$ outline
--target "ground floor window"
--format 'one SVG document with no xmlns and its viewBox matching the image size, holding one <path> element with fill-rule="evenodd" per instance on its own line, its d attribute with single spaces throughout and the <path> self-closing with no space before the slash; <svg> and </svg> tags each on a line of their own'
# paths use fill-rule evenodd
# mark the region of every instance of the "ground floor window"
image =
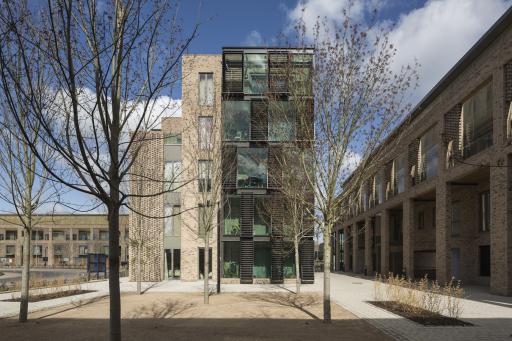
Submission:
<svg viewBox="0 0 512 341">
<path fill-rule="evenodd" d="M 293 245 L 287 245 L 284 250 L 283 265 L 283 274 L 284 278 L 294 278 L 296 269 L 295 264 L 295 253 Z"/>
<path fill-rule="evenodd" d="M 167 277 L 170 278 L 179 278 L 181 274 L 180 269 L 180 260 L 181 254 L 180 249 L 165 249 L 166 261 L 166 265 Z"/>
<path fill-rule="evenodd" d="M 270 278 L 271 257 L 271 253 L 270 242 L 254 242 L 254 254 L 253 277 L 256 278 Z"/>
<path fill-rule="evenodd" d="M 480 276 L 490 276 L 490 247 L 489 245 L 479 246 L 479 251 L 480 271 Z"/>
<path fill-rule="evenodd" d="M 227 241 L 223 243 L 223 277 L 228 278 L 240 278 L 240 242 L 236 241 Z"/>
</svg>

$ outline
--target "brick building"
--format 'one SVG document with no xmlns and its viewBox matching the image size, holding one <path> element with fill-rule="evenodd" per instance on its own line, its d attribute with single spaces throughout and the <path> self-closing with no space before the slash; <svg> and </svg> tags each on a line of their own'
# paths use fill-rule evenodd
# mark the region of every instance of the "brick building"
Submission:
<svg viewBox="0 0 512 341">
<path fill-rule="evenodd" d="M 280 204 L 278 187 L 274 180 L 280 171 L 272 161 L 282 145 L 295 143 L 300 135 L 300 129 L 296 131 L 295 121 L 289 128 L 294 134 L 281 137 L 272 136 L 273 126 L 279 123 L 272 119 L 268 106 L 270 95 L 274 98 L 277 93 L 284 104 L 293 99 L 282 82 L 279 92 L 271 83 L 272 73 L 280 64 L 306 69 L 311 66 L 312 52 L 294 49 L 224 48 L 221 55 L 185 55 L 182 62 L 182 117 L 162 118 L 162 128 L 146 133 L 141 151 L 138 155 L 133 167 L 147 177 L 159 180 L 137 189 L 137 181 L 131 181 L 131 192 L 156 193 L 162 190 L 162 186 L 171 185 L 170 192 L 162 196 L 148 196 L 134 203 L 146 217 L 130 213 L 130 238 L 140 237 L 146 245 L 141 252 L 142 279 L 156 281 L 172 277 L 192 281 L 202 278 L 205 252 L 200 216 L 205 204 L 205 192 L 217 193 L 207 200 L 219 204 L 214 219 L 215 226 L 210 243 L 210 277 L 215 280 L 220 275 L 223 282 L 282 282 L 295 271 L 295 264 L 282 253 L 287 238 L 278 234 L 278 215 L 283 215 L 282 209 L 271 220 L 259 209 L 264 201 Z M 301 275 L 304 282 L 313 282 L 313 239 L 303 241 L 301 248 Z M 130 277 L 133 281 L 137 276 L 135 265 L 136 247 L 130 247 Z M 221 173 L 219 189 L 215 190 L 215 180 L 206 174 L 212 167 Z M 219 150 L 219 161 L 212 160 L 212 150 Z"/>
<path fill-rule="evenodd" d="M 35 267 L 86 267 L 86 253 L 104 253 L 108 255 L 109 236 L 107 216 L 100 214 L 56 214 L 54 215 L 37 215 L 33 216 L 34 226 L 32 230 L 31 243 L 32 252 L 31 259 L 31 265 Z M 20 223 L 17 215 L 0 215 L 0 266 L 22 266 L 22 250 L 24 230 Z M 120 234 L 121 262 L 128 262 L 128 215 L 120 215 Z"/>
<path fill-rule="evenodd" d="M 377 172 L 364 175 L 365 182 L 351 196 L 350 212 L 342 220 L 333 237 L 335 244 L 333 257 L 336 270 L 343 270 L 358 273 L 403 273 L 415 278 L 430 275 L 443 283 L 453 277 L 465 283 L 489 286 L 491 292 L 504 295 L 512 294 L 512 66 L 512 10 L 508 10 L 493 26 L 438 83 L 385 142 L 374 157 L 378 161 Z"/>
</svg>

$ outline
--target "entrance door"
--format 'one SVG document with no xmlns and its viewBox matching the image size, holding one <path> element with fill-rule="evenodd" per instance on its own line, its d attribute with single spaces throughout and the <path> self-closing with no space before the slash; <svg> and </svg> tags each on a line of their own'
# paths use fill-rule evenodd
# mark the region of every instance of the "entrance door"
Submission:
<svg viewBox="0 0 512 341">
<path fill-rule="evenodd" d="M 204 248 L 199 248 L 199 275 L 200 279 L 203 279 L 204 277 Z M 209 252 L 209 278 L 213 277 L 212 276 L 212 250 L 210 247 Z"/>
<path fill-rule="evenodd" d="M 459 271 L 460 267 L 460 250 L 459 248 L 455 248 L 451 250 L 451 273 L 452 277 L 456 279 L 460 279 L 460 275 Z"/>
<path fill-rule="evenodd" d="M 179 278 L 180 276 L 180 249 L 165 249 L 166 273 L 166 277 L 169 278 Z"/>
</svg>

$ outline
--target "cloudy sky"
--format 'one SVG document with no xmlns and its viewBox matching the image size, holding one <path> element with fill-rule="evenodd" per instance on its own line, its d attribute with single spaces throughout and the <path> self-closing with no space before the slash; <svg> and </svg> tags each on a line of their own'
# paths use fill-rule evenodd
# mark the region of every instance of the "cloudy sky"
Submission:
<svg viewBox="0 0 512 341">
<path fill-rule="evenodd" d="M 398 50 L 396 62 L 400 65 L 411 63 L 416 59 L 421 65 L 419 87 L 413 95 L 413 101 L 418 102 L 512 4 L 511 0 L 354 0 L 353 16 L 360 20 L 364 20 L 372 9 L 377 8 L 380 21 L 395 23 L 391 36 Z M 195 22 L 201 22 L 199 37 L 194 41 L 190 53 L 219 53 L 223 46 L 258 45 L 272 45 L 279 34 L 286 31 L 294 20 L 301 15 L 301 2 L 305 7 L 304 17 L 307 24 L 313 25 L 319 16 L 335 21 L 340 20 L 342 11 L 349 0 L 265 0 L 251 1 L 229 0 L 186 0 L 182 5 L 185 28 Z"/>
</svg>

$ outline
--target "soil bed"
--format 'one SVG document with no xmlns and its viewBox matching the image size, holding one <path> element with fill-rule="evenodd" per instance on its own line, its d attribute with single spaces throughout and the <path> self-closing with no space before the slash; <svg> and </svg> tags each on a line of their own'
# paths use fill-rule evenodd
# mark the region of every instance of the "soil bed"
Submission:
<svg viewBox="0 0 512 341">
<path fill-rule="evenodd" d="M 58 292 L 48 293 L 37 295 L 31 295 L 29 298 L 29 302 L 36 302 L 53 299 L 58 298 L 71 296 L 93 292 L 95 291 L 91 290 L 83 290 L 78 289 L 74 290 L 69 290 Z M 3 300 L 1 301 L 8 302 L 19 302 L 22 300 L 19 298 L 12 298 L 14 299 L 9 299 Z"/>
<path fill-rule="evenodd" d="M 473 326 L 473 324 L 439 314 L 430 312 L 430 311 L 391 301 L 370 301 L 368 303 L 391 312 L 398 315 L 425 326 Z"/>
</svg>

